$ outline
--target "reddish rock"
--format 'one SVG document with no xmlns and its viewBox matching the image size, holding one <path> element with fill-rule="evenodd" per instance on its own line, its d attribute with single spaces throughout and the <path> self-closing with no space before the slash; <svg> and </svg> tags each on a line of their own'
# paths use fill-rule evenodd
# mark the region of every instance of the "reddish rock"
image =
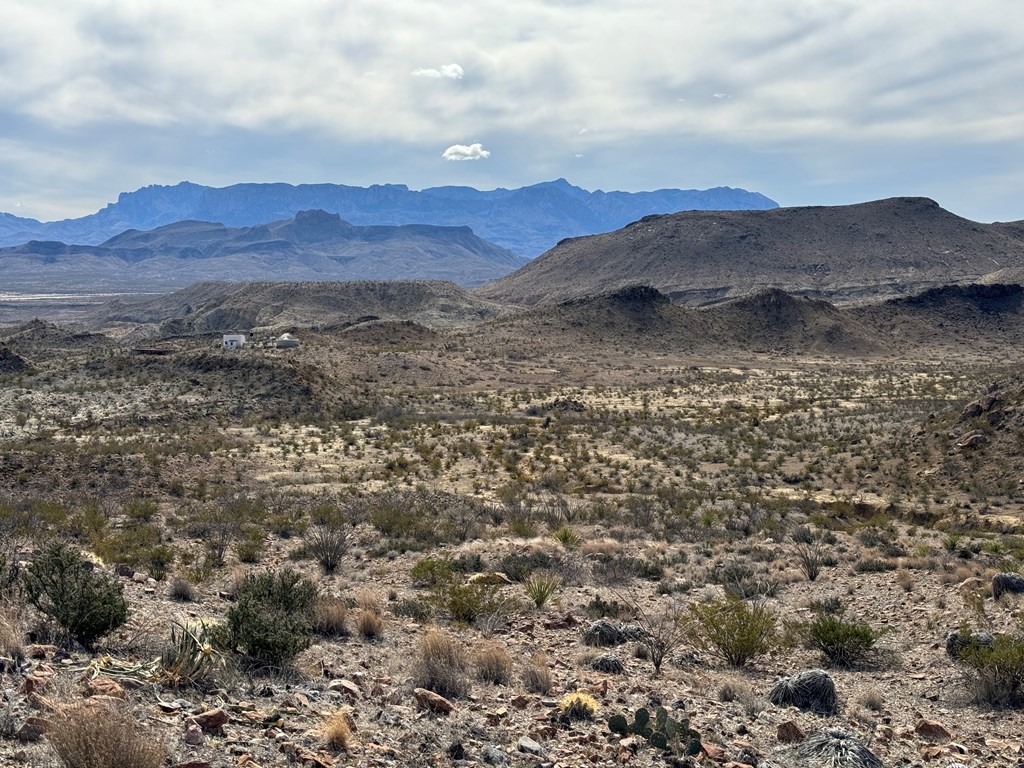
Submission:
<svg viewBox="0 0 1024 768">
<path fill-rule="evenodd" d="M 777 730 L 777 737 L 780 742 L 789 743 L 796 743 L 804 741 L 807 737 L 803 729 L 795 721 L 791 720 L 779 724 Z"/>
<path fill-rule="evenodd" d="M 171 768 L 212 768 L 212 764 L 205 760 L 200 760 L 196 759 L 178 763 L 172 765 Z"/>
<path fill-rule="evenodd" d="M 358 685 L 350 680 L 342 678 L 343 679 L 332 680 L 328 687 L 328 690 L 341 692 L 346 697 L 354 700 L 358 700 L 362 698 L 362 692 Z"/>
<path fill-rule="evenodd" d="M 446 715 L 452 712 L 455 708 L 454 704 L 443 696 L 423 688 L 416 688 L 414 691 L 414 697 L 421 708 L 438 714 L 442 714 Z"/>
<path fill-rule="evenodd" d="M 952 734 L 939 722 L 924 719 L 920 719 L 915 726 L 915 732 L 919 735 L 931 740 L 938 741 L 948 741 L 952 738 Z"/>
<path fill-rule="evenodd" d="M 229 722 L 230 718 L 226 711 L 221 708 L 216 708 L 191 717 L 190 721 L 200 727 L 204 733 L 217 733 L 221 732 L 223 726 Z"/>
<path fill-rule="evenodd" d="M 49 723 L 45 719 L 37 717 L 28 717 L 14 735 L 19 741 L 26 742 L 35 742 L 41 740 Z"/>
<path fill-rule="evenodd" d="M 86 681 L 83 693 L 86 697 L 90 697 L 99 695 L 122 699 L 127 699 L 126 694 L 122 685 L 112 678 L 104 677 L 98 677 Z"/>
<path fill-rule="evenodd" d="M 202 728 L 198 725 L 192 722 L 187 729 L 184 738 L 185 743 L 191 746 L 198 746 L 203 744 L 204 740 L 204 736 Z"/>
</svg>

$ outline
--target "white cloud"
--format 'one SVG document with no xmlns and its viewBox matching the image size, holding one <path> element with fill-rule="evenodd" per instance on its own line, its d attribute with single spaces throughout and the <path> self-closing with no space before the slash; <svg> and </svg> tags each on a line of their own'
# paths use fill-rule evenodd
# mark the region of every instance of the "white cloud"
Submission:
<svg viewBox="0 0 1024 768">
<path fill-rule="evenodd" d="M 453 63 L 443 65 L 439 68 L 419 68 L 411 72 L 412 76 L 440 79 L 444 78 L 456 80 L 462 79 L 464 75 L 464 69 L 458 64 Z"/>
<path fill-rule="evenodd" d="M 476 160 L 489 158 L 491 153 L 483 148 L 481 143 L 474 143 L 470 145 L 462 145 L 458 144 L 450 146 L 442 153 L 442 157 L 448 161 L 453 161 Z"/>
</svg>

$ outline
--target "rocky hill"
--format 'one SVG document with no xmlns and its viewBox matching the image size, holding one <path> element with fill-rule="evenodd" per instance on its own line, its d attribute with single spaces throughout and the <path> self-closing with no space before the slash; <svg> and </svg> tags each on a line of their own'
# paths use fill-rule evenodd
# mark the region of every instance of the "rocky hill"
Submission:
<svg viewBox="0 0 1024 768">
<path fill-rule="evenodd" d="M 475 347 L 504 350 L 520 355 L 539 348 L 570 356 L 582 350 L 657 354 L 689 354 L 714 357 L 724 354 L 770 354 L 844 357 L 923 356 L 952 353 L 970 358 L 1000 356 L 1000 352 L 1024 343 L 1024 288 L 1017 285 L 971 285 L 933 289 L 914 296 L 863 305 L 837 307 L 824 300 L 791 295 L 777 289 L 761 290 L 740 298 L 705 307 L 686 307 L 672 304 L 668 297 L 651 287 L 635 286 L 521 311 L 484 324 L 471 332 Z"/>
<path fill-rule="evenodd" d="M 299 212 L 292 218 L 253 227 L 233 228 L 210 222 L 184 221 L 147 231 L 127 230 L 96 246 L 34 241 L 0 251 L 0 262 L 7 289 L 16 291 L 165 290 L 200 281 L 224 279 L 269 280 L 450 280 L 469 286 L 493 280 L 525 264 L 526 260 L 473 234 L 469 228 L 420 225 L 355 227 L 335 214 L 316 210 Z"/>
<path fill-rule="evenodd" d="M 434 281 L 270 282 L 223 282 L 200 283 L 167 295 L 136 302 L 116 300 L 96 309 L 91 316 L 93 323 L 130 323 L 151 326 L 154 332 L 164 336 L 249 331 L 257 329 L 315 328 L 321 330 L 342 329 L 356 323 L 372 320 L 410 320 L 427 327 L 440 328 L 474 324 L 500 315 L 504 309 L 492 303 L 473 297 L 454 283 Z"/>
<path fill-rule="evenodd" d="M 1024 229 L 1018 224 L 981 224 L 958 217 L 925 198 L 895 198 L 850 206 L 785 208 L 760 211 L 687 212 L 647 217 L 613 233 L 564 241 L 520 270 L 477 290 L 481 297 L 524 305 L 549 304 L 640 283 L 655 287 L 676 303 L 694 305 L 711 304 L 767 287 L 841 303 L 898 296 L 962 281 L 972 281 L 997 270 L 1024 266 Z"/>
<path fill-rule="evenodd" d="M 376 185 L 366 188 L 333 184 L 298 185 L 278 184 L 239 184 L 219 189 L 185 182 L 172 186 L 155 185 L 120 195 L 117 202 L 85 217 L 47 223 L 0 213 L 0 246 L 18 245 L 34 239 L 97 245 L 127 229 L 152 229 L 183 220 L 215 221 L 230 227 L 249 227 L 292 217 L 301 210 L 320 209 L 333 212 L 356 225 L 427 224 L 441 226 L 469 226 L 479 236 L 525 257 L 534 257 L 564 238 L 610 231 L 649 214 L 696 209 L 758 209 L 778 207 L 776 203 L 761 194 L 725 187 L 702 190 L 666 189 L 640 193 L 587 191 L 560 179 L 517 189 L 480 191 L 470 187 L 439 187 L 415 191 L 403 185 Z"/>
</svg>

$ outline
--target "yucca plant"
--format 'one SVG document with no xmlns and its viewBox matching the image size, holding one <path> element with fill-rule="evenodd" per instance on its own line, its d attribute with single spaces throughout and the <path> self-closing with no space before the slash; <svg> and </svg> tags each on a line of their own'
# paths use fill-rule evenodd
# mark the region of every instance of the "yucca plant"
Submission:
<svg viewBox="0 0 1024 768">
<path fill-rule="evenodd" d="M 531 575 L 522 583 L 527 596 L 539 610 L 543 608 L 560 586 L 562 581 L 560 577 L 554 574 L 538 572 Z"/>
<path fill-rule="evenodd" d="M 552 534 L 552 537 L 562 545 L 566 549 L 572 549 L 578 546 L 582 541 L 582 536 L 575 527 L 568 525 L 563 525 Z"/>
<path fill-rule="evenodd" d="M 203 621 L 196 625 L 176 624 L 172 626 L 170 640 L 158 660 L 155 677 L 162 683 L 169 686 L 197 685 L 212 679 L 226 667 L 225 657 L 215 648 L 212 627 Z"/>
</svg>

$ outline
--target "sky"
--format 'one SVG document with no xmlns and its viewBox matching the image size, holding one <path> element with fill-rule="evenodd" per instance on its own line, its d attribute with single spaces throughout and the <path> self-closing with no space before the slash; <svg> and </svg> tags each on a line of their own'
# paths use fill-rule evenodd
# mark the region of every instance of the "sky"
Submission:
<svg viewBox="0 0 1024 768">
<path fill-rule="evenodd" d="M 1014 0 L 699 0 L 28 0 L 5 0 L 0 33 L 0 211 L 46 220 L 87 215 L 137 187 L 183 181 L 218 186 L 244 182 L 405 184 L 414 189 L 450 184 L 510 188 L 561 178 L 588 189 L 640 190 L 734 186 L 760 192 L 787 206 L 845 204 L 901 195 L 927 195 L 958 215 L 981 221 L 1024 219 L 1024 3 Z"/>
</svg>

